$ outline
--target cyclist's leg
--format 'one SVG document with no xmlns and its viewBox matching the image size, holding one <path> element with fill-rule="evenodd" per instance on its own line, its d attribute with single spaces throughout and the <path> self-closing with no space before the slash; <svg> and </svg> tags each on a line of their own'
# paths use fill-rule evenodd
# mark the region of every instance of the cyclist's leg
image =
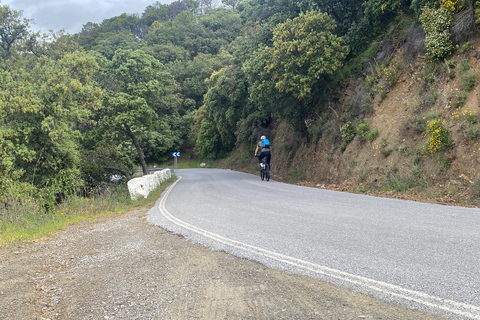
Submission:
<svg viewBox="0 0 480 320">
<path fill-rule="evenodd" d="M 262 160 L 267 156 L 265 152 L 261 152 L 258 159 L 259 159 L 259 164 L 261 167 Z"/>
</svg>

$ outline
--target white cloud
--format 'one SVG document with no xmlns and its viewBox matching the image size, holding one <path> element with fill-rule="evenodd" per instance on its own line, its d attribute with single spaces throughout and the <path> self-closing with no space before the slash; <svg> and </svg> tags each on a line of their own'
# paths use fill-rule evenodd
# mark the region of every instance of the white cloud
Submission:
<svg viewBox="0 0 480 320">
<path fill-rule="evenodd" d="M 32 29 L 47 32 L 50 30 L 58 31 L 64 28 L 68 33 L 75 33 L 80 31 L 83 25 L 89 22 L 101 23 L 105 19 L 117 16 L 123 13 L 132 14 L 141 14 L 147 6 L 154 4 L 157 0 L 0 0 L 0 5 L 8 5 L 11 9 L 18 10 L 23 10 L 23 18 L 34 19 L 35 23 Z M 160 0 L 161 3 L 170 3 L 175 0 Z"/>
</svg>

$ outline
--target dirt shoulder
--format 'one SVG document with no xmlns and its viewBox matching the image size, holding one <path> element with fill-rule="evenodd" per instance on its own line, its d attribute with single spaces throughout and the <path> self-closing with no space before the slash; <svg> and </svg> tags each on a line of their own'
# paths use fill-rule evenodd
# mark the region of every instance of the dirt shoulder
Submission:
<svg viewBox="0 0 480 320">
<path fill-rule="evenodd" d="M 66 319 L 270 319 L 441 319 L 410 310 L 310 278 L 291 275 L 267 268 L 257 263 L 241 259 L 194 244 L 150 224 L 145 219 L 147 208 L 94 223 L 83 223 L 68 228 L 54 237 L 19 247 L 0 249 L 0 320 Z"/>
</svg>

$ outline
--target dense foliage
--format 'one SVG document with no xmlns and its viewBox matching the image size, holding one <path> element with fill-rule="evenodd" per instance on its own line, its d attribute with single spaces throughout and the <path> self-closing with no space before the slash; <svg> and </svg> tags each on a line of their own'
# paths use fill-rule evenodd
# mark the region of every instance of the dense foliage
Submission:
<svg viewBox="0 0 480 320">
<path fill-rule="evenodd" d="M 253 144 L 260 133 L 268 129 L 273 119 L 285 119 L 297 130 L 306 135 L 310 132 L 306 127 L 312 116 L 323 112 L 330 93 L 345 79 L 346 70 L 356 70 L 352 65 L 362 63 L 361 57 L 372 42 L 382 36 L 390 23 L 402 13 L 421 18 L 424 25 L 434 26 L 438 15 L 435 10 L 443 10 L 451 2 L 431 0 L 280 0 L 222 0 L 222 6 L 214 9 L 211 1 L 179 0 L 169 4 L 154 3 L 146 8 L 142 15 L 122 15 L 106 19 L 100 24 L 87 22 L 76 35 L 54 34 L 42 36 L 31 31 L 30 21 L 7 6 L 0 6 L 0 197 L 15 198 L 24 195 L 42 197 L 46 207 L 50 207 L 64 195 L 82 190 L 86 194 L 91 190 L 111 182 L 113 174 L 128 178 L 140 165 L 145 175 L 149 165 L 166 160 L 173 151 L 183 150 L 210 159 L 226 156 L 237 144 Z M 430 55 L 443 58 L 452 51 L 442 48 L 438 52 L 431 44 Z M 427 30 L 427 44 L 430 49 L 431 32 L 443 32 L 447 26 Z M 342 130 L 345 144 L 350 138 Z M 346 64 L 350 69 L 341 69 Z"/>
</svg>

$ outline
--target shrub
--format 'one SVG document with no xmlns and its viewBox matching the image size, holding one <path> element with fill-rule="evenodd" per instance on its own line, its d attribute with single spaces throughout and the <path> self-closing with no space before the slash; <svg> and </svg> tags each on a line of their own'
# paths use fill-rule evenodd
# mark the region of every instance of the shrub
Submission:
<svg viewBox="0 0 480 320">
<path fill-rule="evenodd" d="M 365 136 L 365 139 L 370 142 L 374 141 L 379 136 L 379 132 L 378 129 L 373 129 L 368 131 Z"/>
<path fill-rule="evenodd" d="M 385 98 L 390 89 L 395 86 L 398 80 L 397 74 L 401 68 L 397 62 L 393 62 L 388 65 L 385 63 L 380 64 L 375 61 L 369 68 L 369 74 L 366 75 L 365 80 L 365 85 L 373 90 L 375 94 L 379 94 L 382 100 Z"/>
<path fill-rule="evenodd" d="M 450 134 L 443 124 L 443 122 L 439 117 L 437 119 L 427 122 L 427 130 L 426 135 L 429 137 L 427 150 L 431 153 L 447 149 L 451 144 L 451 138 Z"/>
<path fill-rule="evenodd" d="M 353 126 L 352 122 L 348 121 L 340 128 L 341 136 L 345 146 L 349 143 L 355 138 L 356 132 L 354 125 Z"/>
<path fill-rule="evenodd" d="M 463 7 L 462 2 L 464 1 L 458 0 L 439 0 L 441 7 L 442 7 L 451 12 L 457 12 Z"/>
<path fill-rule="evenodd" d="M 370 142 L 374 141 L 379 135 L 379 131 L 377 129 L 373 130 L 370 126 L 367 119 L 363 119 L 365 120 L 357 126 L 356 131 L 359 134 L 366 140 Z"/>
<path fill-rule="evenodd" d="M 468 59 L 463 59 L 460 63 L 458 69 L 462 72 L 468 71 L 470 69 L 470 65 L 469 64 Z"/>
<path fill-rule="evenodd" d="M 455 70 L 455 62 L 452 60 L 447 60 L 446 58 L 445 63 L 446 72 L 447 74 L 450 79 L 454 79 L 456 75 Z"/>
<path fill-rule="evenodd" d="M 414 180 L 410 178 L 402 178 L 397 176 L 395 172 L 395 170 L 391 171 L 388 171 L 384 176 L 384 184 L 385 182 L 384 188 L 388 191 L 392 190 L 400 192 L 405 192 L 409 189 L 412 188 L 414 184 Z"/>
<path fill-rule="evenodd" d="M 478 180 L 477 180 L 475 184 L 472 186 L 471 191 L 471 198 L 472 200 L 479 199 L 480 197 L 480 179 Z"/>
<path fill-rule="evenodd" d="M 434 60 L 442 60 L 451 54 L 454 49 L 450 36 L 449 26 L 453 19 L 453 13 L 445 8 L 443 7 L 436 9 L 425 6 L 420 17 L 421 22 L 426 35 L 425 46 L 427 53 L 427 57 Z"/>
<path fill-rule="evenodd" d="M 476 123 L 466 122 L 462 127 L 462 131 L 464 138 L 473 143 L 474 141 L 478 140 L 479 137 L 480 139 L 480 126 Z"/>
<path fill-rule="evenodd" d="M 354 91 L 348 103 L 350 108 L 354 114 L 363 117 L 370 115 L 373 111 L 373 105 L 374 93 L 372 89 L 365 84 L 360 83 L 359 85 L 355 86 Z"/>
<path fill-rule="evenodd" d="M 394 62 L 392 62 L 389 67 L 387 67 L 383 68 L 382 72 L 382 76 L 388 85 L 391 87 L 395 86 L 398 80 L 398 73 L 401 69 L 401 67 L 398 63 Z"/>
<path fill-rule="evenodd" d="M 480 136 L 480 118 L 478 114 L 476 114 L 470 110 L 465 110 L 461 111 L 459 107 L 455 112 L 452 113 L 452 118 L 456 123 L 460 124 L 461 131 L 464 138 L 472 143 L 477 140 Z"/>
<path fill-rule="evenodd" d="M 463 90 L 467 91 L 468 92 L 472 90 L 476 83 L 476 78 L 475 71 L 471 70 L 462 75 L 461 78 L 461 83 Z"/>
<path fill-rule="evenodd" d="M 467 42 L 463 44 L 460 48 L 460 53 L 465 53 L 474 49 L 474 46 L 470 43 L 472 42 L 468 41 Z"/>
<path fill-rule="evenodd" d="M 222 149 L 221 138 L 219 133 L 213 121 L 204 118 L 201 122 L 201 126 L 197 137 L 195 150 L 197 154 L 206 159 L 216 159 L 220 158 L 224 155 L 224 151 Z"/>
<path fill-rule="evenodd" d="M 382 141 L 380 151 L 382 155 L 386 158 L 387 157 L 392 153 L 393 149 L 387 149 L 388 145 L 388 142 L 386 138 L 383 138 Z"/>
<path fill-rule="evenodd" d="M 460 108 L 464 106 L 468 96 L 468 92 L 463 90 L 455 90 L 450 99 L 449 102 L 448 106 L 450 107 L 457 108 L 455 109 Z"/>
<path fill-rule="evenodd" d="M 438 118 L 440 116 L 440 112 L 436 111 L 433 111 L 426 114 L 415 116 L 407 120 L 405 124 L 405 129 L 410 130 L 414 132 L 419 134 L 421 133 L 425 133 L 427 128 L 427 122 L 434 119 Z"/>
</svg>

